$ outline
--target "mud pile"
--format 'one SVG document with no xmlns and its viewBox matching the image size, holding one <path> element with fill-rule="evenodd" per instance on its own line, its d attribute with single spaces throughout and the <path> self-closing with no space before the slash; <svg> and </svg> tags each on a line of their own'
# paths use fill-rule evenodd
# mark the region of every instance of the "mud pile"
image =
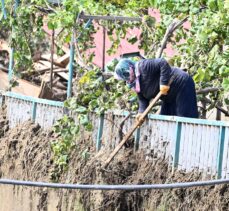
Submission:
<svg viewBox="0 0 229 211">
<path fill-rule="evenodd" d="M 41 130 L 39 125 L 35 124 L 31 122 L 27 122 L 19 127 L 14 128 L 7 131 L 4 136 L 0 140 L 0 174 L 5 177 L 7 176 L 13 179 L 18 179 L 27 180 L 31 179 L 34 180 L 38 180 L 47 179 L 48 173 L 51 166 L 51 158 L 50 160 L 51 153 L 49 139 L 49 133 L 46 133 Z"/>
<path fill-rule="evenodd" d="M 81 199 L 86 210 L 132 210 L 136 211 L 141 210 L 228 210 L 229 194 L 229 185 L 223 185 L 221 186 L 198 187 L 185 189 L 161 190 L 127 191 L 107 191 L 81 192 Z M 146 161 L 145 158 L 141 152 L 135 153 L 130 149 L 117 156 L 107 170 L 101 172 L 100 163 L 101 159 L 103 160 L 107 157 L 109 153 L 101 153 L 101 157 L 94 160 L 90 160 L 82 170 L 82 177 L 78 179 L 83 183 L 98 184 L 156 184 L 182 182 L 188 182 L 201 180 L 201 174 L 193 172 L 188 174 L 183 172 L 178 172 L 172 173 L 167 161 L 156 158 Z"/>
<path fill-rule="evenodd" d="M 125 191 L 103 191 L 57 190 L 42 188 L 20 187 L 10 188 L 0 184 L 0 210 L 6 210 L 10 203 L 17 199 L 19 204 L 13 204 L 10 210 L 28 210 L 101 210 L 133 211 L 144 210 L 227 210 L 229 199 L 229 189 L 228 185 L 201 187 L 183 189 L 163 190 Z M 111 153 L 106 150 L 102 150 L 98 153 L 95 152 L 94 145 L 89 136 L 82 138 L 77 142 L 77 146 L 72 153 L 68 170 L 62 173 L 59 182 L 64 183 L 99 184 L 145 184 L 168 183 L 200 180 L 201 174 L 192 173 L 186 174 L 182 172 L 176 172 L 172 174 L 167 160 L 160 159 L 153 155 L 146 160 L 142 152 L 134 153 L 132 147 L 126 148 L 119 153 L 111 163 L 107 169 L 102 170 L 101 165 Z M 9 130 L 3 110 L 0 115 L 0 177 L 6 178 L 35 181 L 51 182 L 50 178 L 54 168 L 50 143 L 55 137 L 52 132 L 44 132 L 39 125 L 28 122 L 13 129 Z M 6 198 L 5 193 L 11 191 L 11 197 Z M 88 156 L 83 156 L 86 149 Z M 3 206 L 5 201 L 7 205 Z"/>
</svg>

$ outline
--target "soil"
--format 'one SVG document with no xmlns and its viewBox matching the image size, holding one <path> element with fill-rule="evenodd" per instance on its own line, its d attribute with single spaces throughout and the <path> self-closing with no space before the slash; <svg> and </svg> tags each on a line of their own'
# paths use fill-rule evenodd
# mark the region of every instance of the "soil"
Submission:
<svg viewBox="0 0 229 211">
<path fill-rule="evenodd" d="M 106 191 L 54 190 L 43 188 L 36 188 L 24 187 L 12 189 L 16 195 L 21 191 L 24 197 L 28 196 L 24 193 L 29 190 L 30 203 L 33 203 L 23 210 L 94 210 L 118 211 L 165 210 L 228 210 L 229 196 L 229 185 L 220 185 L 218 186 L 199 187 L 183 189 L 161 190 L 127 191 Z M 132 147 L 126 148 L 120 152 L 110 164 L 106 170 L 101 170 L 101 166 L 110 153 L 108 150 L 102 150 L 97 154 L 89 134 L 80 137 L 77 143 L 77 147 L 72 153 L 68 169 L 60 175 L 59 182 L 64 183 L 99 184 L 145 184 L 168 183 L 190 181 L 196 181 L 201 179 L 201 175 L 194 172 L 186 173 L 178 171 L 172 174 L 167 160 L 161 159 L 153 155 L 146 160 L 144 153 L 140 151 L 134 153 Z M 50 131 L 44 131 L 37 125 L 31 122 L 27 122 L 13 129 L 9 130 L 8 123 L 4 110 L 0 110 L 0 177 L 14 179 L 36 181 L 51 182 L 51 175 L 55 169 L 54 167 L 50 143 L 56 136 Z M 89 157 L 85 158 L 82 154 L 87 149 Z M 2 202 L 5 198 L 1 199 L 0 193 L 0 201 Z M 36 202 L 35 209 L 32 204 Z M 37 200 L 34 199 L 37 194 Z"/>
<path fill-rule="evenodd" d="M 9 124 L 7 123 L 9 123 L 7 119 L 6 114 L 5 107 L 2 107 L 2 109 L 0 109 L 0 138 L 4 136 L 5 136 L 5 134 L 9 129 Z"/>
</svg>

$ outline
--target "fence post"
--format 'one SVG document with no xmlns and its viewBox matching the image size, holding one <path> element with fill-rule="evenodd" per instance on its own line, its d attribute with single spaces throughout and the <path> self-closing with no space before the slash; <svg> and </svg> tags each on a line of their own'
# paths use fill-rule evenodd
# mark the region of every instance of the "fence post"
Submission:
<svg viewBox="0 0 229 211">
<path fill-rule="evenodd" d="M 219 146 L 218 150 L 217 163 L 217 178 L 220 179 L 222 175 L 222 170 L 223 156 L 224 148 L 225 132 L 225 126 L 221 126 L 220 128 L 219 139 Z"/>
<path fill-rule="evenodd" d="M 102 114 L 100 115 L 99 124 L 97 136 L 96 143 L 96 150 L 99 151 L 101 147 L 101 140 L 103 132 L 104 118 L 104 114 Z"/>
<path fill-rule="evenodd" d="M 38 103 L 34 102 L 32 104 L 32 121 L 35 122 L 36 116 L 37 104 Z"/>
<path fill-rule="evenodd" d="M 179 162 L 179 158 L 180 144 L 181 137 L 182 123 L 180 122 L 176 122 L 176 126 L 175 141 L 175 145 L 173 157 L 173 172 L 175 168 L 177 168 Z"/>
<path fill-rule="evenodd" d="M 137 129 L 135 133 L 135 150 L 136 152 L 139 148 L 140 132 L 140 127 L 138 128 Z"/>
<path fill-rule="evenodd" d="M 69 76 L 67 90 L 67 98 L 71 97 L 72 93 L 72 85 L 73 71 L 74 55 L 74 32 L 73 32 L 71 40 L 70 49 L 70 55 L 69 70 Z"/>
</svg>

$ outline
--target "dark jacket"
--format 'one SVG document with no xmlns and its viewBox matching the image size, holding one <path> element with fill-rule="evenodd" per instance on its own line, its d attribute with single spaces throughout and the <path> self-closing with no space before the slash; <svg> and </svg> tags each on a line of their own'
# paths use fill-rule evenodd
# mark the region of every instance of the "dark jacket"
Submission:
<svg viewBox="0 0 229 211">
<path fill-rule="evenodd" d="M 139 61 L 140 78 L 140 87 L 141 91 L 138 93 L 139 105 L 139 112 L 142 113 L 146 109 L 149 104 L 150 100 L 156 96 L 159 92 L 160 85 L 168 85 L 170 79 L 173 74 L 173 83 L 170 85 L 170 89 L 167 95 L 162 96 L 161 99 L 163 103 L 161 111 L 161 114 L 168 115 L 182 116 L 189 117 L 193 117 L 197 118 L 198 116 L 196 99 L 195 86 L 193 81 L 191 77 L 185 72 L 179 68 L 171 67 L 170 66 L 165 59 L 162 58 L 158 59 L 146 59 Z"/>
</svg>

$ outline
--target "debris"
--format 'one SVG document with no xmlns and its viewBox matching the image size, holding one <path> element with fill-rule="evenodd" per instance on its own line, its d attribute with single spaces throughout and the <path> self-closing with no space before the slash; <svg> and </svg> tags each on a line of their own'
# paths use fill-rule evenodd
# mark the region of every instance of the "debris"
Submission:
<svg viewBox="0 0 229 211">
<path fill-rule="evenodd" d="M 28 81 L 21 79 L 17 79 L 18 85 L 14 87 L 13 86 L 11 91 L 21 94 L 34 97 L 38 97 L 39 91 L 39 86 L 36 85 Z M 8 90 L 9 88 L 8 74 L 0 70 L 0 90 Z"/>
</svg>

